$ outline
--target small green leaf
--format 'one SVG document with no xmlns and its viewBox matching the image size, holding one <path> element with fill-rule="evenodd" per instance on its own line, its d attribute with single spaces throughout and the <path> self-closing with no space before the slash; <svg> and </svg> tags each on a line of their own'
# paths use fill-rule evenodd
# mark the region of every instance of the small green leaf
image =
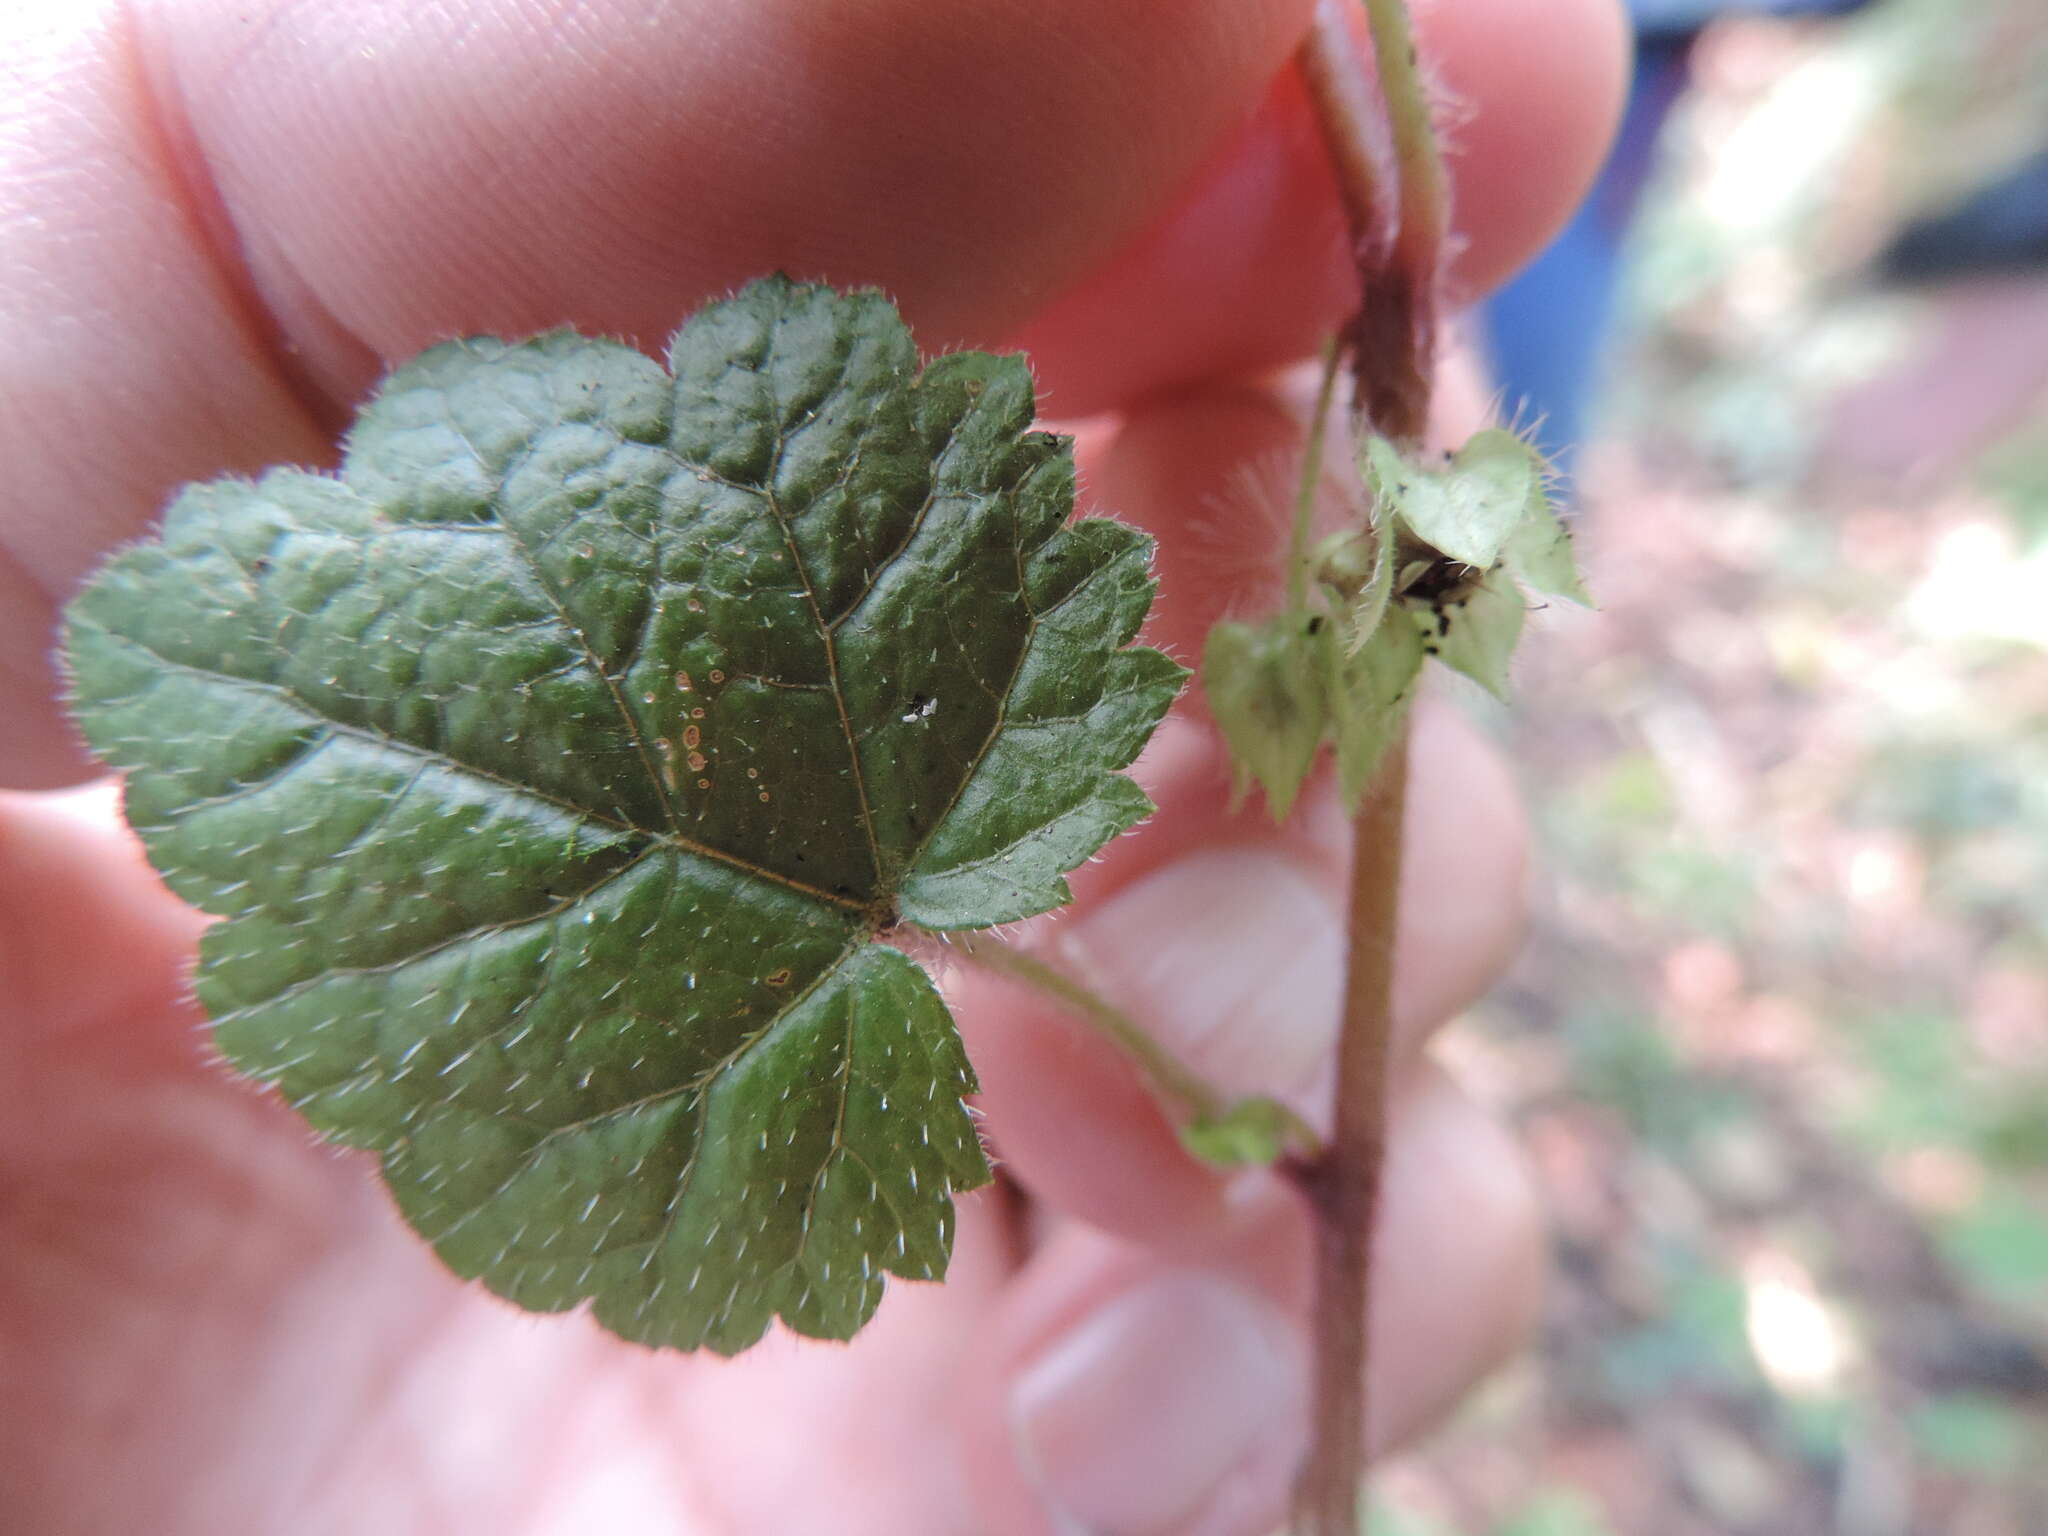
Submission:
<svg viewBox="0 0 2048 1536">
<path fill-rule="evenodd" d="M 1399 738 L 1425 653 L 1421 632 L 1404 612 L 1386 614 L 1355 653 L 1346 654 L 1340 643 L 1329 646 L 1327 656 L 1333 675 L 1331 689 L 1334 739 L 1340 790 L 1348 806 L 1355 808 L 1372 781 L 1388 748 Z"/>
<path fill-rule="evenodd" d="M 1153 592 L 1144 537 L 1106 521 L 1067 526 L 1074 480 L 1066 442 L 1031 430 L 1031 381 L 1021 361 L 962 353 L 924 367 L 887 301 L 770 279 L 698 314 L 674 338 L 670 373 L 626 346 L 569 335 L 442 345 L 392 375 L 362 415 L 337 478 L 286 471 L 186 490 L 157 538 L 119 553 L 69 609 L 66 643 L 77 718 L 96 750 L 127 774 L 127 812 L 173 890 L 223 920 L 205 935 L 197 986 L 231 1062 L 277 1087 L 328 1138 L 376 1151 L 399 1206 L 453 1268 L 538 1311 L 590 1303 L 602 1324 L 643 1343 L 737 1351 L 779 1316 L 803 1333 L 846 1338 L 874 1311 L 886 1274 L 931 1279 L 948 1263 L 953 1192 L 990 1176 L 962 1097 L 975 1083 L 946 1009 L 922 970 L 877 937 L 898 920 L 954 929 L 1010 922 L 1068 899 L 1063 875 L 1150 808 L 1122 773 L 1180 686 L 1181 669 L 1131 642 Z"/>
<path fill-rule="evenodd" d="M 1527 515 L 1533 496 L 1541 496 L 1540 460 L 1511 434 L 1492 429 L 1476 435 L 1443 469 L 1425 469 L 1404 461 L 1392 444 L 1377 436 L 1367 439 L 1362 468 L 1378 505 L 1392 508 L 1413 535 L 1448 558 L 1483 571 L 1493 567 L 1511 534 Z"/>
<path fill-rule="evenodd" d="M 1262 788 L 1275 821 L 1284 820 L 1312 766 L 1329 722 L 1323 619 L 1287 613 L 1255 625 L 1230 621 L 1218 622 L 1207 636 L 1201 672 L 1212 712 L 1230 747 L 1240 796 L 1252 781 Z"/>
<path fill-rule="evenodd" d="M 1215 1115 L 1193 1120 L 1180 1129 L 1181 1142 L 1195 1156 L 1219 1168 L 1269 1165 L 1291 1150 L 1300 1150 L 1305 1128 L 1299 1116 L 1286 1106 L 1268 1097 L 1251 1097 L 1231 1103 Z"/>
<path fill-rule="evenodd" d="M 1343 645 L 1354 651 L 1363 637 L 1372 634 L 1382 620 L 1393 589 L 1395 556 L 1395 518 L 1382 512 L 1365 531 L 1346 529 L 1325 539 L 1316 551 L 1316 566 L 1321 584 L 1342 616 Z"/>
<path fill-rule="evenodd" d="M 1519 582 L 1541 593 L 1565 598 L 1582 606 L 1593 606 L 1577 567 L 1570 534 L 1556 514 L 1549 495 L 1544 465 L 1534 448 L 1505 433 L 1498 433 L 1529 458 L 1533 469 L 1532 488 L 1525 514 L 1501 548 L 1500 561 Z"/>
<path fill-rule="evenodd" d="M 1429 604 L 1409 602 L 1404 605 L 1413 617 L 1426 648 L 1446 664 L 1467 675 L 1502 699 L 1508 697 L 1508 667 L 1526 616 L 1526 602 L 1513 582 L 1496 572 L 1461 590 L 1457 596 Z"/>
</svg>

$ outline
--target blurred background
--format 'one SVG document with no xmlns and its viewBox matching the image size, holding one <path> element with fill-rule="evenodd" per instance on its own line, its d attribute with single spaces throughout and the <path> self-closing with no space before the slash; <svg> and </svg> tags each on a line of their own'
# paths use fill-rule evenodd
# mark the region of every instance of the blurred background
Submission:
<svg viewBox="0 0 2048 1536">
<path fill-rule="evenodd" d="M 1453 1065 L 1515 1123 L 1534 1157 L 1554 1225 L 1557 1267 L 1539 1347 L 1443 1436 L 1378 1479 L 1375 1536 L 2020 1536 L 2048 1532 L 2048 5 L 2041 0 L 1880 0 L 1827 17 L 1680 17 L 1676 85 L 1633 146 L 1645 196 L 1629 220 L 1624 195 L 1588 214 L 1618 253 L 1610 342 L 1582 403 L 1535 378 L 1531 406 L 1575 433 L 1579 541 L 1600 612 L 1540 614 L 1502 730 L 1523 765 L 1546 850 L 1535 932 L 1516 977 L 1456 1034 Z M 1517 302 L 1541 324 L 1541 293 L 1514 297 L 1496 318 L 1511 351 Z M 1556 305 L 1589 302 L 1567 271 Z"/>
</svg>

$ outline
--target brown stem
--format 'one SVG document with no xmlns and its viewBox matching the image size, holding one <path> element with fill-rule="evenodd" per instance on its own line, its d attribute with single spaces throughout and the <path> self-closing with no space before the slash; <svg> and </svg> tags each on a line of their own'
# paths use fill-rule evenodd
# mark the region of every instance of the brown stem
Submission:
<svg viewBox="0 0 2048 1536">
<path fill-rule="evenodd" d="M 1297 1176 L 1317 1215 L 1317 1300 L 1314 1324 L 1314 1442 L 1295 1489 L 1295 1522 L 1301 1536 L 1357 1536 L 1368 1439 L 1371 1293 L 1370 1268 L 1385 1150 L 1392 975 L 1396 942 L 1407 750 L 1405 733 L 1389 747 L 1384 766 L 1357 813 L 1348 916 L 1349 950 L 1342 1028 L 1339 1037 L 1334 1131 L 1322 1157 L 1300 1166 Z"/>
<path fill-rule="evenodd" d="M 1438 287 L 1445 225 L 1443 180 L 1402 10 L 1389 19 L 1387 0 L 1365 0 L 1381 77 L 1377 92 L 1363 69 L 1346 20 L 1352 0 L 1319 0 L 1310 31 L 1297 53 L 1297 65 L 1314 109 L 1351 232 L 1360 286 L 1360 306 L 1339 337 L 1351 358 L 1355 412 L 1396 442 L 1419 443 L 1426 429 L 1432 388 Z M 1414 132 L 1419 110 L 1422 135 Z"/>
<path fill-rule="evenodd" d="M 1394 242 L 1396 162 L 1393 143 L 1377 93 L 1360 65 L 1347 18 L 1350 0 L 1318 0 L 1309 32 L 1297 51 L 1296 68 L 1310 96 L 1354 243 L 1354 258 L 1361 278 L 1383 271 Z"/>
<path fill-rule="evenodd" d="M 1357 1536 L 1367 1446 L 1371 1254 L 1385 1153 L 1387 1076 L 1391 1049 L 1391 984 L 1397 925 L 1407 747 L 1405 732 L 1390 747 L 1355 819 L 1345 1005 L 1339 1040 L 1334 1134 L 1323 1154 L 1293 1169 L 1317 1216 L 1314 1439 L 1294 1492 L 1294 1521 L 1300 1536 Z M 1298 64 L 1318 116 L 1353 235 L 1360 282 L 1360 308 L 1339 338 L 1351 355 L 1355 412 L 1361 426 L 1412 450 L 1425 436 L 1430 412 L 1447 210 L 1446 182 L 1402 0 L 1365 0 L 1380 96 L 1373 103 L 1339 0 L 1321 0 Z"/>
<path fill-rule="evenodd" d="M 1375 65 L 1393 139 L 1400 201 L 1391 257 L 1378 283 L 1367 283 L 1357 320 L 1357 373 L 1379 380 L 1380 410 L 1367 412 L 1372 423 L 1402 447 L 1419 447 L 1427 431 L 1436 356 L 1437 321 L 1448 221 L 1448 183 L 1420 69 L 1405 0 L 1363 0 L 1374 45 Z"/>
</svg>

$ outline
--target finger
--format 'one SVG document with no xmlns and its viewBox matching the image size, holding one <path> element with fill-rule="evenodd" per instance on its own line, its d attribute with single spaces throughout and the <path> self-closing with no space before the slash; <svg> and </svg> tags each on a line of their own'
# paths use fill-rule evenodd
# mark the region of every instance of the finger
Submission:
<svg viewBox="0 0 2048 1536">
<path fill-rule="evenodd" d="M 0 519 L 0 708 L 13 723 L 0 771 L 17 782 L 56 782 L 83 769 L 55 714 L 44 658 L 54 605 L 103 548 L 137 531 L 178 481 L 272 461 L 319 462 L 341 413 L 385 360 L 455 331 L 521 332 L 565 322 L 655 343 L 701 299 L 771 267 L 896 291 L 928 347 L 1001 339 L 1107 258 L 1199 176 L 1226 181 L 1222 204 L 1261 194 L 1220 145 L 1243 127 L 1303 31 L 1309 0 L 1222 0 L 1102 7 L 1089 0 L 961 8 L 897 1 L 851 9 L 787 0 L 737 7 L 700 0 L 594 7 L 192 3 L 121 6 L 28 5 L 0 18 L 0 114 L 0 394 L 19 405 L 0 424 L 9 477 Z M 1236 361 L 1245 324 L 1296 342 L 1328 324 L 1330 290 L 1283 280 L 1241 313 L 1164 282 L 1143 305 L 1147 328 L 1190 338 L 1168 374 Z M 1210 260 L 1237 275 L 1298 243 L 1327 254 L 1328 231 L 1278 215 L 1211 221 Z M 1125 350 L 1084 314 L 1045 332 L 1056 399 Z M 1581 180 L 1580 152 L 1564 141 L 1558 155 L 1528 168 L 1526 200 L 1561 210 Z M 1616 79 L 1596 50 L 1555 82 L 1556 93 L 1611 105 Z M 1584 40 L 1612 0 L 1555 0 L 1538 30 Z M 1473 126 L 1468 178 L 1514 137 L 1514 108 Z M 1474 251 L 1495 247 L 1488 198 L 1469 199 Z M 1459 23 L 1442 46 L 1484 53 L 1487 32 Z M 1125 373 L 1114 394 L 1166 382 L 1158 369 Z M 1517 12 L 1529 0 L 1472 0 L 1460 13 Z M 1312 161 L 1319 150 L 1297 131 L 1285 153 Z M 1444 60 L 1467 92 L 1495 85 Z M 1246 166 L 1274 153 L 1251 129 Z"/>
<path fill-rule="evenodd" d="M 1327 1127 L 1345 955 L 1341 866 L 1348 855 L 1348 827 L 1329 805 L 1276 830 L 1260 813 L 1234 817 L 1227 808 L 1227 782 L 1214 755 L 1186 752 L 1173 777 L 1153 785 L 1164 814 L 1094 877 L 1084 911 L 1050 926 L 1039 953 L 1122 1010 L 1226 1100 L 1258 1093 L 1281 1099 L 1314 1125 Z M 1241 1223 L 1248 1186 L 1197 1161 L 1179 1143 L 1176 1121 L 1129 1057 L 1089 1024 L 1034 991 L 984 973 L 962 972 L 948 986 L 981 1083 L 981 1102 L 1007 1171 L 1051 1207 L 1122 1236 L 1175 1252 L 1210 1241 Z M 1522 918 L 1524 837 L 1519 804 L 1497 755 L 1453 712 L 1421 710 L 1414 735 L 1392 1017 L 1396 1073 L 1413 1073 L 1428 1033 L 1482 993 L 1514 953 Z"/>
<path fill-rule="evenodd" d="M 1312 353 L 1358 300 L 1350 240 L 1300 81 L 1290 74 L 1279 78 L 1246 129 L 1223 142 L 1165 211 L 1124 244 L 1112 261 L 1088 272 L 1016 338 L 1031 354 L 1052 410 L 1075 417 L 1205 378 L 1251 372 Z M 1445 141 L 1457 240 L 1446 295 L 1455 303 L 1471 302 L 1504 280 L 1560 228 L 1595 176 L 1618 120 L 1631 47 L 1625 12 L 1610 2 L 1559 4 L 1547 0 L 1416 6 L 1419 49 L 1431 68 Z"/>
<path fill-rule="evenodd" d="M 1308 0 L 1098 6 L 1079 0 L 960 7 L 896 0 L 849 9 L 788 0 L 737 7 L 700 0 L 603 8 L 465 6 L 402 8 L 180 0 L 146 7 L 138 42 L 236 232 L 260 232 L 249 274 L 316 381 L 343 399 L 366 381 L 344 337 L 383 357 L 409 351 L 450 328 L 527 330 L 569 317 L 655 345 L 695 300 L 774 267 L 891 287 L 929 346 L 996 339 L 1092 269 L 1200 175 L 1240 177 L 1231 153 L 1307 27 Z M 1615 6 L 1549 1 L 1537 26 L 1525 0 L 1469 0 L 1427 10 L 1423 41 L 1460 113 L 1474 279 L 1487 282 L 1522 259 L 1577 201 L 1606 142 L 1622 74 Z M 1327 251 L 1331 192 L 1298 89 L 1285 87 L 1275 108 L 1304 203 L 1275 211 L 1295 245 Z M 1269 282 L 1238 264 L 1242 181 L 1203 268 L 1236 267 L 1228 292 L 1265 292 Z M 1152 303 L 1157 320 L 1174 326 L 1208 309 Z M 1215 372 L 1215 353 L 1197 348 L 1198 372 Z M 1309 314 L 1318 336 L 1337 311 Z"/>
<path fill-rule="evenodd" d="M 1306 1442 L 1309 1375 L 1310 1240 L 1303 1207 L 1292 1200 L 1272 1202 L 1225 1245 L 1197 1259 L 1173 1260 L 1070 1227 L 1019 1276 L 973 1366 L 973 1389 L 962 1426 L 968 1469 L 1000 1536 L 1172 1531 L 1190 1536 L 1255 1536 L 1275 1525 Z M 1384 1454 L 1430 1429 L 1468 1389 L 1517 1347 L 1533 1319 L 1543 1259 L 1535 1202 L 1518 1154 L 1502 1131 L 1437 1074 L 1417 1082 L 1395 1121 L 1374 1260 L 1369 1407 L 1373 1453 Z"/>
<path fill-rule="evenodd" d="M 703 1515 L 691 1532 L 886 1531 L 914 1536 L 980 1528 L 957 1473 L 934 1448 L 948 1443 L 958 1412 L 961 1360 L 984 1336 L 1014 1271 L 1014 1252 L 1004 1193 L 998 1188 L 961 1198 L 954 1250 L 943 1286 L 891 1282 L 875 1317 L 849 1345 L 801 1339 L 778 1330 L 736 1358 L 632 1353 L 633 1370 L 674 1460 L 686 1454 L 690 1502 Z M 560 1529 L 586 1529 L 604 1522 L 564 1522 Z"/>
<path fill-rule="evenodd" d="M 123 1071 L 151 1072 L 175 1061 L 189 1067 L 201 1062 L 183 973 L 203 919 L 169 894 L 144 862 L 140 845 L 120 820 L 112 783 L 60 794 L 0 793 L 0 984 L 0 1093 L 25 1092 L 51 1060 L 98 1070 L 117 1063 Z M 18 1127 L 23 1115 L 7 1112 L 0 1121 Z"/>
</svg>

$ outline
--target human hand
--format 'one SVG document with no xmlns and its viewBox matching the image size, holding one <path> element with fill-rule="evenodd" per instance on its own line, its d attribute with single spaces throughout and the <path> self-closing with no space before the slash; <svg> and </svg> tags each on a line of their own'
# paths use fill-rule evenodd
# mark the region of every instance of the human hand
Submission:
<svg viewBox="0 0 2048 1536">
<path fill-rule="evenodd" d="M 1150 637 L 1192 657 L 1210 620 L 1259 576 L 1263 526 L 1234 532 L 1231 487 L 1290 447 L 1296 418 L 1253 371 L 1307 351 L 1348 307 L 1341 224 L 1301 101 L 1269 86 L 1306 24 L 1307 0 L 997 6 L 754 4 L 104 4 L 96 15 L 50 0 L 1 19 L 0 231 L 0 716 L 0 779 L 34 788 L 87 773 L 58 717 L 46 657 L 55 607 L 106 547 L 140 531 L 177 483 L 272 462 L 331 462 L 336 428 L 381 365 L 446 334 L 574 324 L 655 344 L 702 299 L 769 268 L 892 290 L 924 345 L 1030 345 L 1052 411 L 1126 410 L 1082 443 L 1090 498 L 1161 536 L 1162 596 Z M 578 1319 L 529 1319 L 450 1277 L 390 1212 L 366 1162 L 312 1147 L 297 1120 L 211 1063 L 181 978 L 200 921 L 161 891 L 100 791 L 0 798 L 0 1369 L 20 1416 L 0 1452 L 0 1503 L 29 1532 L 760 1532 L 1256 1532 L 1275 1517 L 1303 1437 L 1307 1224 L 1270 1176 L 1217 1177 L 1188 1159 L 1124 1062 L 1035 1001 L 979 976 L 955 985 L 1009 1185 L 965 1201 L 947 1286 L 895 1286 L 874 1325 L 848 1348 L 774 1337 L 737 1361 L 645 1353 Z M 1514 1340 L 1531 1304 L 1536 1246 L 1528 1199 L 1505 1139 L 1422 1061 L 1423 1038 L 1483 986 L 1512 943 L 1522 842 L 1505 775 L 1452 721 L 1419 724 L 1398 1006 L 1406 1065 L 1379 1254 L 1375 1404 L 1389 1442 L 1422 1428 Z M 1213 741 L 1187 721 L 1169 726 L 1143 769 L 1162 816 L 1083 877 L 1049 944 L 1225 1088 L 1312 1098 L 1334 1034 L 1341 824 L 1324 807 L 1285 831 L 1227 813 Z M 1619 93 L 1621 31 L 1607 4 L 1468 0 L 1424 16 L 1428 50 L 1476 114 L 1458 135 L 1467 288 L 1495 280 L 1558 220 L 1591 171 Z"/>
</svg>

